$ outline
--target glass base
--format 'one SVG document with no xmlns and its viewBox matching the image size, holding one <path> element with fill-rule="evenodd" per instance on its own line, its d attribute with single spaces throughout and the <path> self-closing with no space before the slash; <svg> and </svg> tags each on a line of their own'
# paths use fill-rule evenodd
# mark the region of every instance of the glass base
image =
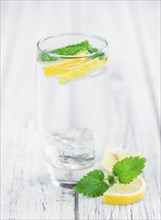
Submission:
<svg viewBox="0 0 161 220">
<path fill-rule="evenodd" d="M 48 171 L 50 175 L 50 179 L 53 185 L 60 187 L 72 189 L 80 179 L 84 176 L 89 172 L 96 168 L 96 164 L 93 164 L 93 166 L 87 168 L 82 170 L 65 170 L 56 168 L 49 164 L 47 164 Z"/>
</svg>

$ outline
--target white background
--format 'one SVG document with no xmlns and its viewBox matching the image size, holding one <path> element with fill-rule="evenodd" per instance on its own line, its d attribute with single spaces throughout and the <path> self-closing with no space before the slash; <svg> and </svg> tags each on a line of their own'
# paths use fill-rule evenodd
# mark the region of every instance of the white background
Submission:
<svg viewBox="0 0 161 220">
<path fill-rule="evenodd" d="M 160 14 L 159 9 L 161 1 L 1 1 L 1 31 L 2 65 L 1 69 L 2 89 L 2 209 L 2 219 L 99 219 L 159 219 L 159 151 L 159 132 L 160 126 L 159 122 L 160 70 Z M 97 34 L 107 39 L 109 43 L 109 70 L 112 76 L 112 86 L 113 90 L 112 101 L 112 119 L 111 130 L 109 134 L 109 144 L 116 146 L 123 146 L 135 151 L 140 151 L 147 156 L 149 162 L 145 171 L 144 176 L 148 184 L 146 196 L 144 200 L 137 204 L 120 207 L 103 206 L 101 198 L 91 200 L 80 196 L 76 196 L 61 189 L 56 189 L 51 185 L 44 167 L 39 149 L 39 143 L 34 126 L 34 80 L 36 56 L 36 43 L 40 38 L 57 33 L 72 32 L 80 32 L 78 31 Z"/>
</svg>

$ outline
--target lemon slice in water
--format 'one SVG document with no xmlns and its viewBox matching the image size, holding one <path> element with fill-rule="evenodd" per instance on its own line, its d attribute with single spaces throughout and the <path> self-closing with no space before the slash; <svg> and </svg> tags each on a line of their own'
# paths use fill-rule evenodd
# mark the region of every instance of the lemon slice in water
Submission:
<svg viewBox="0 0 161 220">
<path fill-rule="evenodd" d="M 47 75 L 47 77 L 61 74 L 65 74 L 66 73 L 73 68 L 74 68 L 80 65 L 84 62 L 88 60 L 87 58 L 79 58 L 75 59 L 71 59 L 59 62 L 51 65 L 52 64 L 44 66 L 44 73 L 46 77 Z"/>
<path fill-rule="evenodd" d="M 97 69 L 103 66 L 107 63 L 107 59 L 102 59 L 96 58 L 94 59 L 93 59 L 83 63 L 83 64 L 78 67 L 76 67 L 69 71 L 65 74 L 60 76 L 58 80 L 60 84 L 64 84 L 83 75 L 87 73 Z"/>
</svg>

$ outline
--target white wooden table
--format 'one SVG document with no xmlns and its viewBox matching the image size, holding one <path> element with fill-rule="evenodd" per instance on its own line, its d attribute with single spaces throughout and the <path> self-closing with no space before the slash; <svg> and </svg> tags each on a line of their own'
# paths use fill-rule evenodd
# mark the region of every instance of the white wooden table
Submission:
<svg viewBox="0 0 161 220">
<path fill-rule="evenodd" d="M 160 35 L 159 31 L 160 21 L 159 13 L 160 1 L 1 1 L 2 11 L 2 95 L 2 122 L 1 175 L 2 179 L 1 186 L 1 211 L 1 220 L 62 220 L 67 219 L 74 220 L 127 220 L 160 219 L 160 187 L 159 183 L 160 172 L 159 168 L 160 156 L 160 141 L 159 100 L 160 92 L 159 41 Z M 110 54 L 109 72 L 111 76 L 111 101 L 109 105 L 111 109 L 111 116 L 110 130 L 108 136 L 108 144 L 115 146 L 121 146 L 136 151 L 141 151 L 148 159 L 144 174 L 147 184 L 147 190 L 144 200 L 132 205 L 122 206 L 111 206 L 102 204 L 102 198 L 90 199 L 73 194 L 72 191 L 54 187 L 50 182 L 43 160 L 38 137 L 34 124 L 34 75 L 36 48 L 36 42 L 42 37 L 56 33 L 62 33 L 70 31 L 80 31 L 98 34 L 108 39 Z"/>
</svg>

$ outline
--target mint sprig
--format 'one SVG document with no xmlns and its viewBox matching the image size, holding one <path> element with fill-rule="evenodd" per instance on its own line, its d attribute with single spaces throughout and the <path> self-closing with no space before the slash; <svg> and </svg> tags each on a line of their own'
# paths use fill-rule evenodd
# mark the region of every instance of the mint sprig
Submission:
<svg viewBox="0 0 161 220">
<path fill-rule="evenodd" d="M 113 172 L 113 175 L 118 177 L 119 183 L 128 184 L 134 180 L 142 171 L 145 165 L 146 159 L 138 156 L 134 157 L 129 157 L 117 162 L 113 167 L 112 174 Z"/>
<path fill-rule="evenodd" d="M 111 186 L 117 182 L 117 180 L 116 180 L 114 175 L 108 175 L 107 179 L 109 183 L 110 187 Z"/>
<path fill-rule="evenodd" d="M 61 55 L 68 56 L 72 56 L 77 55 L 77 54 L 88 50 L 89 42 L 87 41 L 83 41 L 83 42 L 71 45 L 66 46 L 62 48 L 54 49 L 56 50 L 51 50 L 50 53 Z"/>
<path fill-rule="evenodd" d="M 116 183 L 127 184 L 131 182 L 142 172 L 145 165 L 146 159 L 147 158 L 137 156 L 135 157 L 128 157 L 122 160 L 115 163 L 113 167 L 112 174 L 107 176 L 107 178 L 106 179 L 102 170 L 94 170 L 90 172 L 80 180 L 77 184 L 73 189 L 76 192 L 84 195 L 90 197 L 95 197 L 100 196 L 114 184 Z"/>
<path fill-rule="evenodd" d="M 83 41 L 80 43 L 75 44 L 66 46 L 61 48 L 56 48 L 58 49 L 51 50 L 44 52 L 42 52 L 40 53 L 38 58 L 40 62 L 50 62 L 57 61 L 59 58 L 52 56 L 52 54 L 60 55 L 65 56 L 74 56 L 79 54 L 83 52 L 93 53 L 98 52 L 98 49 L 91 46 L 89 42 L 89 41 L 85 40 L 87 41 Z M 90 57 L 93 59 L 97 57 L 99 57 L 101 59 L 106 58 L 104 53 L 101 53 L 97 55 Z M 47 54 L 50 53 L 51 55 Z"/>
<path fill-rule="evenodd" d="M 51 62 L 59 60 L 58 59 L 58 58 L 50 56 L 46 53 L 44 52 L 43 52 L 39 54 L 39 59 L 38 57 L 39 61 L 44 62 Z"/>
<path fill-rule="evenodd" d="M 91 197 L 97 197 L 103 194 L 109 187 L 107 183 L 103 180 L 105 179 L 103 171 L 99 170 L 95 170 L 88 173 L 88 174 L 81 179 L 73 189 L 75 192 L 80 193 L 81 193 L 86 196 Z"/>
</svg>

